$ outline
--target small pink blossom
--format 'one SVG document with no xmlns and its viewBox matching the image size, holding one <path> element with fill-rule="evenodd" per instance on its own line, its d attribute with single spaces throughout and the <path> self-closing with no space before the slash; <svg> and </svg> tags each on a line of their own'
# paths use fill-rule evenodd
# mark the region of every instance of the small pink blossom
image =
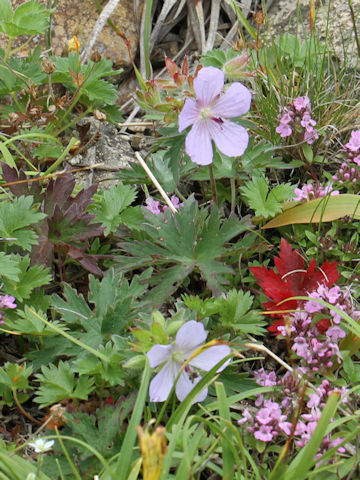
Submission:
<svg viewBox="0 0 360 480">
<path fill-rule="evenodd" d="M 288 137 L 294 133 L 300 134 L 300 139 L 311 145 L 314 141 L 314 140 L 319 138 L 317 130 L 313 128 L 316 124 L 316 122 L 311 115 L 311 104 L 308 96 L 296 98 L 290 105 L 284 107 L 283 112 L 280 118 L 278 127 L 276 128 L 276 132 L 279 133 L 282 138 Z"/>
<path fill-rule="evenodd" d="M 154 198 L 150 196 L 145 200 L 146 206 L 145 208 L 147 209 L 154 214 L 157 215 L 161 213 L 160 206 L 160 201 L 157 201 L 153 199 Z"/>
<path fill-rule="evenodd" d="M 352 131 L 351 133 L 351 137 L 348 143 L 344 145 L 344 147 L 352 152 L 359 153 L 360 151 L 360 130 L 356 130 L 358 131 Z"/>
<path fill-rule="evenodd" d="M 12 309 L 16 308 L 17 306 L 15 302 L 15 298 L 12 296 L 5 294 L 6 295 L 0 296 L 0 308 L 2 308 L 6 307 Z"/>
<path fill-rule="evenodd" d="M 155 215 L 159 215 L 165 211 L 169 208 L 168 205 L 161 205 L 160 201 L 157 201 L 153 199 L 154 198 L 150 196 L 145 200 L 146 206 L 145 208 Z M 176 209 L 183 206 L 183 202 L 181 204 L 179 198 L 174 195 L 170 198 L 172 203 Z"/>
<path fill-rule="evenodd" d="M 332 184 L 325 186 L 319 184 L 309 183 L 304 185 L 300 188 L 295 188 L 294 192 L 295 196 L 294 195 L 293 201 L 309 201 L 318 198 L 322 198 L 329 194 L 332 196 L 339 195 L 339 190 L 333 190 Z"/>
</svg>

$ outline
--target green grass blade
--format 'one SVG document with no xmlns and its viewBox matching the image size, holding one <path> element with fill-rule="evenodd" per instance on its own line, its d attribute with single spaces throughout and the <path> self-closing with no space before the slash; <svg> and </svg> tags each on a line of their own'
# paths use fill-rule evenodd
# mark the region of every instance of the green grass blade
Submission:
<svg viewBox="0 0 360 480">
<path fill-rule="evenodd" d="M 340 395 L 340 392 L 333 392 L 329 397 L 323 410 L 321 416 L 309 442 L 301 451 L 291 463 L 284 477 L 284 480 L 305 480 L 311 468 L 314 466 L 315 460 L 314 458 L 318 450 L 325 435 L 330 422 L 336 411 Z"/>
<path fill-rule="evenodd" d="M 137 435 L 136 428 L 141 422 L 145 403 L 147 397 L 151 371 L 148 361 L 146 361 L 136 402 L 134 408 L 123 442 L 117 462 L 113 469 L 116 475 L 117 480 L 127 480 L 132 457 L 133 450 Z M 111 480 L 111 475 L 106 472 L 101 476 L 101 480 Z"/>
<path fill-rule="evenodd" d="M 215 386 L 219 407 L 219 414 L 222 419 L 222 427 L 223 431 L 231 435 L 231 431 L 226 424 L 228 421 L 231 425 L 231 419 L 230 410 L 228 405 L 226 401 L 227 397 L 223 383 L 219 382 L 215 382 Z M 223 479 L 233 480 L 234 476 L 234 468 L 235 460 L 232 453 L 227 441 L 223 437 L 222 442 L 222 450 L 223 472 Z"/>
</svg>

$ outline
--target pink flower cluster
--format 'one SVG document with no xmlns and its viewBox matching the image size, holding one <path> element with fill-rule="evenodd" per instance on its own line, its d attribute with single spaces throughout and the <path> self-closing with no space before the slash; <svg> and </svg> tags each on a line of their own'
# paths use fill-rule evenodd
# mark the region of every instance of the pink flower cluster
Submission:
<svg viewBox="0 0 360 480">
<path fill-rule="evenodd" d="M 269 400 L 265 400 L 263 404 L 263 408 L 259 409 L 254 416 L 250 413 L 248 409 L 245 409 L 243 413 L 243 418 L 238 420 L 238 424 L 249 422 L 250 424 L 246 429 L 251 433 L 253 433 L 255 438 L 264 442 L 268 442 L 277 437 L 280 433 L 284 433 L 290 435 L 292 423 L 287 420 L 287 415 L 284 414 L 279 403 Z"/>
<path fill-rule="evenodd" d="M 293 134 L 294 132 L 300 134 L 300 140 L 310 144 L 314 143 L 314 140 L 319 138 L 318 131 L 312 127 L 316 126 L 316 122 L 311 115 L 311 104 L 308 95 L 294 99 L 293 103 L 284 108 L 281 116 L 279 125 L 276 129 L 276 132 L 283 138 L 287 137 Z"/>
<path fill-rule="evenodd" d="M 15 302 L 15 298 L 12 296 L 5 294 L 7 295 L 0 295 L 0 309 L 8 308 L 13 309 L 17 307 L 16 303 Z M 0 311 L 0 324 L 2 324 L 5 322 L 1 319 L 3 319 L 3 315 Z"/>
<path fill-rule="evenodd" d="M 332 177 L 334 181 L 341 183 L 356 183 L 360 178 L 360 130 L 351 132 L 351 137 L 348 143 L 345 144 L 342 151 L 346 154 L 347 158 L 341 165 L 341 166 L 335 175 Z"/>
<path fill-rule="evenodd" d="M 318 183 L 314 184 L 315 183 L 309 183 L 304 185 L 300 188 L 295 188 L 294 192 L 295 196 L 292 200 L 301 202 L 308 201 L 318 198 L 322 198 L 326 196 L 329 192 L 331 196 L 338 195 L 340 191 L 334 190 L 332 184 L 330 184 L 324 187 L 324 186 Z"/>
<path fill-rule="evenodd" d="M 351 137 L 348 143 L 344 145 L 343 151 L 347 154 L 348 159 L 360 166 L 360 130 L 356 130 L 358 131 L 352 131 L 351 133 Z"/>
<path fill-rule="evenodd" d="M 302 448 L 308 443 L 317 425 L 321 412 L 318 407 L 323 407 L 329 395 L 336 391 L 340 392 L 343 403 L 347 401 L 347 391 L 344 386 L 341 390 L 333 388 L 328 380 L 323 380 L 319 387 L 314 390 L 307 389 L 305 396 L 308 400 L 306 404 L 300 404 L 299 399 L 303 397 L 303 385 L 299 377 L 305 373 L 304 368 L 299 368 L 298 371 L 288 372 L 280 378 L 273 372 L 267 373 L 263 368 L 253 373 L 256 381 L 260 386 L 278 386 L 278 401 L 274 400 L 272 392 L 270 399 L 264 399 L 264 395 L 259 395 L 255 403 L 256 408 L 262 407 L 253 415 L 248 408 L 244 409 L 242 418 L 238 420 L 238 425 L 247 424 L 247 431 L 253 434 L 255 438 L 264 442 L 270 442 L 280 435 L 290 435 L 293 429 L 296 446 Z M 341 437 L 331 439 L 330 435 L 325 435 L 316 457 L 318 458 L 329 449 L 343 442 Z M 302 408 L 300 417 L 295 426 L 290 420 L 297 408 Z M 339 447 L 338 452 L 345 452 L 344 447 Z"/>
<path fill-rule="evenodd" d="M 354 310 L 351 300 L 351 295 L 349 289 L 342 289 L 338 286 L 329 287 L 323 284 L 319 284 L 317 290 L 308 295 L 315 300 L 310 300 L 304 303 L 301 310 L 297 310 L 288 316 L 283 325 L 277 325 L 278 332 L 287 339 L 287 343 L 298 358 L 298 369 L 280 376 L 273 372 L 266 372 L 263 368 L 253 373 L 257 383 L 262 386 L 274 387 L 271 392 L 257 397 L 254 406 L 257 410 L 253 412 L 246 408 L 237 424 L 247 424 L 247 429 L 256 439 L 266 442 L 270 442 L 280 435 L 288 435 L 293 431 L 295 444 L 300 448 L 304 447 L 309 441 L 316 427 L 321 414 L 321 410 L 325 405 L 328 398 L 333 392 L 339 392 L 343 403 L 347 401 L 348 391 L 345 387 L 337 388 L 332 385 L 329 380 L 324 379 L 315 387 L 308 388 L 300 378 L 305 377 L 315 385 L 318 381 L 318 372 L 332 367 L 335 360 L 340 363 L 342 358 L 338 343 L 346 334 L 340 326 L 341 316 L 334 310 L 318 303 L 315 299 L 324 301 L 356 319 L 360 318 L 360 312 Z M 332 438 L 328 433 L 324 438 L 317 454 L 316 459 L 333 447 L 337 447 L 342 441 L 341 437 Z M 294 418 L 294 412 L 301 413 L 296 423 L 288 421 Z M 338 447 L 338 453 L 346 452 L 343 447 Z"/>
<path fill-rule="evenodd" d="M 296 445 L 301 448 L 305 446 L 309 442 L 314 431 L 316 427 L 321 415 L 321 411 L 319 409 L 315 408 L 308 413 L 301 415 L 301 420 L 297 422 L 296 428 L 294 434 L 296 436 L 300 436 L 300 438 L 296 439 Z M 328 433 L 323 439 L 319 449 L 315 457 L 316 459 L 322 456 L 327 450 L 340 444 L 343 440 L 340 436 L 332 440 Z M 345 450 L 343 447 L 339 447 L 337 451 L 344 454 Z"/>
<path fill-rule="evenodd" d="M 169 208 L 167 205 L 161 205 L 159 201 L 154 200 L 153 197 L 149 196 L 145 201 L 146 205 L 145 209 L 147 209 L 154 214 L 157 215 L 161 214 Z M 173 195 L 171 198 L 172 203 L 176 209 L 184 205 L 183 204 L 182 202 L 181 204 L 179 198 Z"/>
<path fill-rule="evenodd" d="M 336 311 L 323 306 L 315 300 L 311 300 L 304 303 L 304 311 L 299 310 L 288 316 L 289 324 L 277 326 L 279 333 L 292 341 L 292 350 L 299 357 L 301 365 L 308 371 L 313 372 L 318 372 L 332 367 L 335 359 L 340 364 L 342 357 L 337 343 L 346 336 L 345 332 L 339 325 L 342 318 Z M 333 305 L 338 309 L 345 312 L 354 318 L 360 318 L 360 312 L 353 309 L 349 290 L 342 290 L 338 285 L 331 288 L 321 284 L 317 287 L 317 290 L 308 295 L 312 298 L 324 301 Z M 318 317 L 321 312 L 323 318 L 319 319 L 314 323 L 314 315 Z"/>
</svg>

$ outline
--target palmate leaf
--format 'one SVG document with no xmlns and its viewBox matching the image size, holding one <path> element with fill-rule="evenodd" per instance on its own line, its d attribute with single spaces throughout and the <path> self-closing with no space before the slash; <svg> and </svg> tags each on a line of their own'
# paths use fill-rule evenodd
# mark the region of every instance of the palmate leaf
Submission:
<svg viewBox="0 0 360 480">
<path fill-rule="evenodd" d="M 265 218 L 273 217 L 278 213 L 282 212 L 282 203 L 293 198 L 294 186 L 287 184 L 278 185 L 270 189 L 270 186 L 266 178 L 262 177 L 254 176 L 251 181 L 247 185 L 240 188 L 242 195 L 246 198 L 246 202 L 255 212 L 256 216 L 262 216 Z"/>
<path fill-rule="evenodd" d="M 156 265 L 160 267 L 160 273 L 155 273 L 150 280 L 150 284 L 155 286 L 148 295 L 149 300 L 155 305 L 160 305 L 168 296 L 172 294 L 188 275 L 197 271 L 215 296 L 221 293 L 227 281 L 224 275 L 232 273 L 232 268 L 219 259 L 225 251 L 225 244 L 235 236 L 248 229 L 247 220 L 240 222 L 235 216 L 225 221 L 221 219 L 217 208 L 213 207 L 211 213 L 206 209 L 199 209 L 198 204 L 191 196 L 174 216 L 168 209 L 163 215 L 155 215 L 148 211 L 144 212 L 146 220 L 144 227 L 150 239 L 121 244 L 122 250 L 128 254 L 118 257 L 118 262 L 123 269 L 141 268 L 147 265 Z"/>
<path fill-rule="evenodd" d="M 46 215 L 35 210 L 33 206 L 33 198 L 30 196 L 22 196 L 17 198 L 16 198 L 11 202 L 7 200 L 0 203 L 0 236 L 6 238 L 14 238 L 14 240 L 10 240 L 6 243 L 11 244 L 18 245 L 25 250 L 30 250 L 32 245 L 36 244 L 37 234 L 29 228 L 46 217 Z"/>
<path fill-rule="evenodd" d="M 4 290 L 8 294 L 14 296 L 17 300 L 21 301 L 29 298 L 32 291 L 36 288 L 49 283 L 52 278 L 48 269 L 39 265 L 30 266 L 30 257 L 27 255 L 23 257 L 19 255 L 13 255 L 12 257 L 17 263 L 20 270 L 17 279 L 3 278 Z"/>
<path fill-rule="evenodd" d="M 19 279 L 20 270 L 19 263 L 20 259 L 11 255 L 7 255 L 3 252 L 0 252 L 0 268 L 1 276 L 11 281 L 17 282 Z"/>
<path fill-rule="evenodd" d="M 136 197 L 136 190 L 127 185 L 124 185 L 120 183 L 120 184 L 113 186 L 108 189 L 101 192 L 101 197 L 96 203 L 95 213 L 98 221 L 100 221 L 105 228 L 105 235 L 109 235 L 109 233 L 115 232 L 118 227 L 123 221 L 123 216 L 128 212 L 127 216 L 126 216 L 131 224 L 131 214 L 135 208 L 129 209 L 129 207 Z M 140 210 L 142 221 L 144 218 Z M 138 208 L 135 212 L 139 212 Z"/>
<path fill-rule="evenodd" d="M 23 34 L 32 35 L 40 34 L 45 32 L 49 25 L 50 15 L 51 11 L 46 9 L 46 4 L 41 4 L 36 0 L 29 1 L 21 4 L 13 13 L 11 3 L 7 0 L 0 0 L 0 31 L 11 37 L 15 37 Z"/>
<path fill-rule="evenodd" d="M 94 387 L 93 380 L 86 376 L 82 376 L 76 380 L 75 376 L 70 367 L 67 363 L 60 361 L 58 367 L 52 364 L 48 367 L 42 366 L 42 374 L 37 374 L 35 378 L 40 382 L 40 386 L 36 393 L 35 402 L 40 404 L 40 407 L 48 406 L 67 398 L 74 398 L 84 400 L 86 400 Z"/>
</svg>

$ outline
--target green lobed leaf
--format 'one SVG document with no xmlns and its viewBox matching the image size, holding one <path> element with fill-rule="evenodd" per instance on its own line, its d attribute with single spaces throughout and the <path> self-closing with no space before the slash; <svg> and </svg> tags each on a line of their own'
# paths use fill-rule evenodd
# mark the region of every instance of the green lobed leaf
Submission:
<svg viewBox="0 0 360 480">
<path fill-rule="evenodd" d="M 61 361 L 57 367 L 51 363 L 49 367 L 44 366 L 41 368 L 42 374 L 37 374 L 35 378 L 40 382 L 40 386 L 37 391 L 34 401 L 39 404 L 41 408 L 55 403 L 67 398 L 75 398 L 83 400 L 86 400 L 94 388 L 93 380 L 86 376 L 82 376 L 76 380 L 74 375 L 68 363 Z"/>
<path fill-rule="evenodd" d="M 18 266 L 20 270 L 18 277 L 18 280 L 13 280 L 9 278 L 4 278 L 4 290 L 9 294 L 15 297 L 17 300 L 22 301 L 29 298 L 31 293 L 36 288 L 48 284 L 52 278 L 49 272 L 49 269 L 39 265 L 30 266 L 30 259 L 28 255 L 22 257 L 19 255 L 13 255 L 13 258 L 18 262 Z"/>
<path fill-rule="evenodd" d="M 101 192 L 101 197 L 96 203 L 95 213 L 97 216 L 97 220 L 100 221 L 105 228 L 105 235 L 115 232 L 122 221 L 122 213 L 124 214 L 126 210 L 136 198 L 136 193 L 135 189 L 127 185 L 120 184 L 111 187 L 108 189 Z M 131 214 L 130 216 L 130 223 L 131 221 Z"/>
<path fill-rule="evenodd" d="M 271 189 L 267 179 L 265 177 L 255 176 L 247 185 L 240 188 L 240 189 L 248 204 L 255 212 L 256 216 L 263 216 L 265 219 L 273 216 L 277 213 L 282 212 L 282 203 L 286 200 L 290 200 L 293 196 L 294 186 L 287 184 L 277 185 Z"/>
<path fill-rule="evenodd" d="M 16 238 L 13 240 L 8 240 L 8 245 L 18 245 L 26 250 L 30 250 L 32 245 L 36 244 L 37 234 L 30 228 L 46 217 L 45 213 L 35 212 L 33 205 L 33 197 L 29 196 L 16 197 L 12 202 L 6 200 L 0 203 L 0 236 L 7 238 Z"/>
<path fill-rule="evenodd" d="M 19 282 L 19 276 L 21 272 L 20 265 L 19 267 L 20 257 L 13 255 L 8 255 L 3 252 L 0 252 L 0 266 L 1 276 L 9 281 L 15 282 Z"/>
</svg>

